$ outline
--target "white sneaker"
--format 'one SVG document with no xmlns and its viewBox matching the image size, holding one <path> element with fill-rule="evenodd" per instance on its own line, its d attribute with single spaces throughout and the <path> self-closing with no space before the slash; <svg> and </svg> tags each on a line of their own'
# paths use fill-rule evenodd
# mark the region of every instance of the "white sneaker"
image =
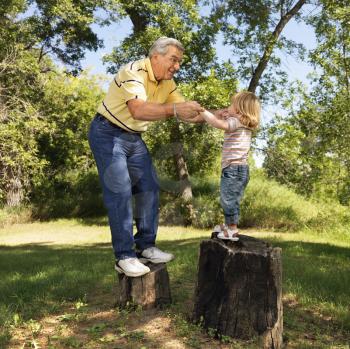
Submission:
<svg viewBox="0 0 350 349">
<path fill-rule="evenodd" d="M 115 268 L 118 273 L 123 273 L 128 276 L 132 277 L 136 277 L 141 276 L 150 272 L 150 268 L 141 263 L 137 258 L 133 257 L 134 258 L 129 258 L 125 259 L 117 260 L 115 264 Z"/>
<path fill-rule="evenodd" d="M 144 263 L 145 262 L 151 262 L 156 264 L 161 263 L 166 263 L 174 259 L 174 255 L 173 254 L 161 251 L 159 248 L 155 247 L 151 247 L 142 251 L 140 255 L 139 260 Z"/>
</svg>

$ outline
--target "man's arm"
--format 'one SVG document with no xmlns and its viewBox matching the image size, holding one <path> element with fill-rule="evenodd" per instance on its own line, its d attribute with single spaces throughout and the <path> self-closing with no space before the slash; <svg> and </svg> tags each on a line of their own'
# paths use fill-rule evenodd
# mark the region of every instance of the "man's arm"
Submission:
<svg viewBox="0 0 350 349">
<path fill-rule="evenodd" d="M 127 102 L 128 108 L 133 118 L 137 120 L 152 121 L 161 120 L 169 117 L 174 116 L 174 103 L 166 103 L 162 104 L 158 103 L 146 102 L 140 99 L 132 99 Z M 175 103 L 175 109 L 178 116 L 183 119 L 189 119 L 194 117 L 204 110 L 200 105 L 200 104 L 194 101 Z"/>
</svg>

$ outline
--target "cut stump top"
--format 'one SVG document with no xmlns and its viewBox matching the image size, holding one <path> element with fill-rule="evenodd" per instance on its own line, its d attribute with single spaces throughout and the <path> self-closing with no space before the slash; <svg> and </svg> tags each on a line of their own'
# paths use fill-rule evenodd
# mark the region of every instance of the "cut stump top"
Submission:
<svg viewBox="0 0 350 349">
<path fill-rule="evenodd" d="M 225 240 L 217 238 L 217 233 L 213 232 L 210 240 L 206 241 L 211 243 L 215 242 L 221 245 L 223 248 L 233 252 L 234 253 L 240 252 L 256 254 L 266 257 L 273 252 L 280 252 L 281 248 L 271 246 L 270 244 L 262 240 L 252 237 L 245 235 L 239 234 L 239 241 L 235 241 Z"/>
</svg>

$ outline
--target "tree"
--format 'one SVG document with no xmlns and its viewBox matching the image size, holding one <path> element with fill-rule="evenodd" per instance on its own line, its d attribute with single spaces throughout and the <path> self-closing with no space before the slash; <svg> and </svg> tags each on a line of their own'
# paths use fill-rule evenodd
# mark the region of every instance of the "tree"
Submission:
<svg viewBox="0 0 350 349">
<path fill-rule="evenodd" d="M 41 117 L 35 104 L 41 97 L 43 89 L 43 82 L 40 78 L 40 67 L 35 56 L 31 52 L 24 50 L 24 44 L 20 41 L 25 30 L 22 25 L 14 22 L 15 10 L 24 4 L 11 2 L 7 4 L 9 12 L 5 15 L 1 6 L 0 25 L 0 92 L 1 107 L 0 112 L 0 132 L 2 141 L 0 147 L 0 171 L 1 175 L 0 186 L 0 201 L 10 206 L 18 206 L 26 197 L 32 184 L 42 173 L 45 161 L 37 157 L 38 148 L 36 141 L 36 137 L 41 127 L 46 127 L 42 123 Z"/>
<path fill-rule="evenodd" d="M 34 186 L 40 182 L 50 167 L 50 163 L 56 166 L 61 158 L 57 154 L 65 154 L 65 166 L 74 162 L 79 163 L 76 158 L 81 154 L 79 146 L 80 140 L 71 135 L 71 140 L 76 140 L 68 146 L 62 142 L 60 151 L 56 151 L 55 160 L 48 155 L 50 147 L 45 149 L 38 143 L 44 139 L 44 135 L 55 133 L 53 139 L 64 139 L 71 132 L 78 129 L 78 125 L 67 124 L 67 119 L 72 122 L 74 113 L 68 101 L 77 102 L 73 107 L 80 112 L 85 110 L 81 99 L 76 98 L 80 90 L 69 90 L 70 97 L 58 92 L 58 80 L 63 84 L 73 83 L 64 72 L 58 70 L 49 55 L 47 49 L 65 62 L 77 67 L 75 59 L 80 58 L 85 47 L 94 48 L 95 37 L 89 36 L 92 13 L 91 6 L 85 8 L 86 16 L 82 19 L 83 4 L 79 3 L 75 12 L 70 6 L 73 2 L 35 2 L 35 9 L 32 14 L 28 6 L 34 2 L 17 0 L 0 4 L 0 117 L 1 121 L 0 132 L 2 141 L 0 147 L 0 201 L 10 206 L 17 206 L 26 201 Z M 96 98 L 92 98 L 94 82 L 84 80 L 85 89 L 90 91 L 90 104 L 95 102 Z M 69 127 L 69 130 L 56 128 L 53 116 L 60 114 L 61 126 Z M 54 114 L 52 107 L 61 100 L 63 101 Z M 52 83 L 52 94 L 50 98 L 46 98 L 50 89 L 50 83 Z M 67 13 L 74 19 L 69 23 Z M 69 115 L 63 118 L 65 109 Z M 84 119 L 79 115 L 82 124 Z M 93 113 L 90 108 L 90 118 Z"/>
<path fill-rule="evenodd" d="M 237 69 L 239 77 L 243 82 L 247 82 L 247 90 L 255 93 L 258 87 L 260 97 L 266 100 L 273 97 L 279 86 L 286 84 L 286 74 L 280 68 L 281 59 L 276 54 L 276 50 L 286 50 L 288 54 L 293 54 L 295 50 L 302 56 L 304 51 L 304 47 L 292 40 L 289 40 L 282 35 L 283 30 L 291 19 L 300 20 L 302 7 L 308 2 L 306 0 L 290 1 L 281 0 L 277 1 L 261 0 L 252 2 L 252 1 L 241 0 L 235 1 L 220 2 L 220 11 L 226 15 L 222 19 L 225 44 L 232 47 L 233 56 L 237 58 Z"/>
<path fill-rule="evenodd" d="M 349 69 L 350 65 L 349 50 L 350 39 L 349 32 L 349 9 L 345 6 L 345 2 L 335 3 L 331 1 L 322 1 L 319 13 L 308 18 L 308 22 L 314 26 L 318 45 L 310 54 L 310 59 L 318 71 L 314 78 L 311 93 L 303 93 L 298 106 L 288 119 L 279 122 L 271 129 L 265 165 L 269 174 L 273 174 L 279 180 L 296 187 L 298 191 L 311 195 L 334 198 L 345 204 L 350 203 L 349 178 L 350 171 L 349 132 L 350 107 L 349 96 Z M 290 133 L 277 131 L 286 128 L 299 132 L 293 144 L 290 141 Z M 288 167 L 289 162 L 294 172 L 275 170 Z M 292 145 L 296 142 L 300 143 L 298 148 Z M 292 153 L 296 154 L 293 162 Z M 278 165 L 276 159 L 280 160 Z"/>
</svg>

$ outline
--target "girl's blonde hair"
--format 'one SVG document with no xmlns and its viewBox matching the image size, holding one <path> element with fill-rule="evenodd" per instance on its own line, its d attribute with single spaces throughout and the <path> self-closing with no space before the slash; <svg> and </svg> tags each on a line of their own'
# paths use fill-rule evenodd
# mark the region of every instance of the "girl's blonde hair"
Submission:
<svg viewBox="0 0 350 349">
<path fill-rule="evenodd" d="M 259 126 L 261 106 L 258 97 L 254 93 L 246 91 L 242 91 L 234 95 L 231 99 L 232 104 L 235 108 L 240 117 L 240 122 L 245 126 L 250 128 L 255 129 Z"/>
</svg>

